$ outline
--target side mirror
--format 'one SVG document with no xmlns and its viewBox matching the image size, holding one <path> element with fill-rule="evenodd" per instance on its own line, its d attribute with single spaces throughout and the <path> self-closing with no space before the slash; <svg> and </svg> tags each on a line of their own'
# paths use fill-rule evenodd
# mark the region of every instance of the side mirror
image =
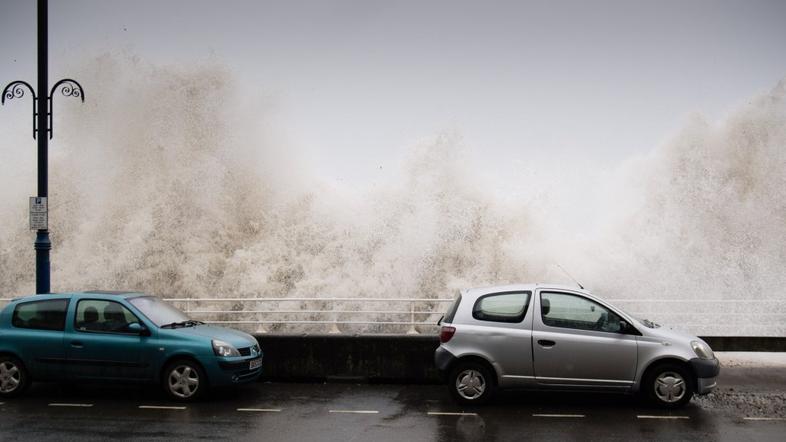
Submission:
<svg viewBox="0 0 786 442">
<path fill-rule="evenodd" d="M 138 334 L 141 336 L 149 336 L 151 335 L 150 330 L 145 327 L 141 324 L 137 322 L 132 323 L 128 324 L 127 329 L 129 332 L 133 333 Z"/>
<path fill-rule="evenodd" d="M 628 333 L 630 325 L 624 320 L 620 320 L 619 323 L 619 333 Z"/>
</svg>

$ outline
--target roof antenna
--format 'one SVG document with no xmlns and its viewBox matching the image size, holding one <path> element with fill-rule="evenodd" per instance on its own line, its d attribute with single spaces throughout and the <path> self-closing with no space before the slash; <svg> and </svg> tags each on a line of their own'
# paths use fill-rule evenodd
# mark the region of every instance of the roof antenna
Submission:
<svg viewBox="0 0 786 442">
<path fill-rule="evenodd" d="M 559 264 L 557 263 L 554 264 L 561 270 L 576 284 L 577 284 L 580 289 L 584 290 L 584 287 L 569 273 Z"/>
</svg>

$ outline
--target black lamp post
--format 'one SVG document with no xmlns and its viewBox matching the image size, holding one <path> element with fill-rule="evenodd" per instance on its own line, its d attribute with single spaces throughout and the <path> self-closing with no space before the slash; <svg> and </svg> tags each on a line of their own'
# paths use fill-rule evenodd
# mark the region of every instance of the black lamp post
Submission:
<svg viewBox="0 0 786 442">
<path fill-rule="evenodd" d="M 48 140 L 52 138 L 53 132 L 52 105 L 53 97 L 58 88 L 63 95 L 79 98 L 84 102 L 84 93 L 82 88 L 76 80 L 67 79 L 59 80 L 49 91 L 48 84 L 48 0 L 38 0 L 37 8 L 38 24 L 38 79 L 37 96 L 31 85 L 23 81 L 15 81 L 8 84 L 3 91 L 0 100 L 0 104 L 4 104 L 6 100 L 21 98 L 25 95 L 25 88 L 29 91 L 33 99 L 33 137 L 38 143 L 38 198 L 48 198 Z M 36 251 L 36 293 L 50 293 L 50 257 L 51 243 L 47 224 L 43 228 L 38 228 L 34 247 Z"/>
</svg>

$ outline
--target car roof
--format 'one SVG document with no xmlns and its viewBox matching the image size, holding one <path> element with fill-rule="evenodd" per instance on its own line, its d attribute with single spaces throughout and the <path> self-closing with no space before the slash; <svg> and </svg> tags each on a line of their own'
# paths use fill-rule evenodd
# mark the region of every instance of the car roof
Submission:
<svg viewBox="0 0 786 442">
<path fill-rule="evenodd" d="M 537 289 L 544 289 L 567 290 L 590 294 L 587 290 L 574 286 L 570 286 L 562 284 L 540 283 L 523 283 L 521 284 L 513 284 L 481 287 L 462 290 L 462 296 L 474 297 L 491 293 L 504 292 L 527 291 L 534 291 Z"/>
<path fill-rule="evenodd" d="M 146 296 L 144 293 L 135 291 L 124 291 L 102 290 L 88 290 L 90 291 L 53 293 L 47 294 L 37 294 L 15 298 L 12 302 L 42 298 L 69 298 L 75 296 L 89 295 L 92 297 L 99 299 L 124 299 L 142 296 Z"/>
</svg>

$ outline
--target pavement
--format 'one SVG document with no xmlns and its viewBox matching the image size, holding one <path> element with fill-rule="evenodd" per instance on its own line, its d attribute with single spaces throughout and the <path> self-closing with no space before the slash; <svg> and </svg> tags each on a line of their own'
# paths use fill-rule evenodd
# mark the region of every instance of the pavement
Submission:
<svg viewBox="0 0 786 442">
<path fill-rule="evenodd" d="M 488 407 L 462 408 L 451 400 L 444 385 L 405 385 L 257 383 L 234 389 L 216 391 L 198 403 L 184 404 L 167 401 L 155 387 L 146 387 L 36 384 L 22 397 L 0 403 L 0 440 L 80 440 L 133 439 L 158 440 L 370 441 L 551 440 L 660 440 L 786 441 L 786 356 L 782 364 L 768 359 L 752 363 L 748 360 L 720 355 L 723 366 L 718 389 L 709 395 L 695 398 L 687 407 L 673 411 L 653 408 L 628 395 L 529 392 L 523 391 L 503 392 Z"/>
</svg>

